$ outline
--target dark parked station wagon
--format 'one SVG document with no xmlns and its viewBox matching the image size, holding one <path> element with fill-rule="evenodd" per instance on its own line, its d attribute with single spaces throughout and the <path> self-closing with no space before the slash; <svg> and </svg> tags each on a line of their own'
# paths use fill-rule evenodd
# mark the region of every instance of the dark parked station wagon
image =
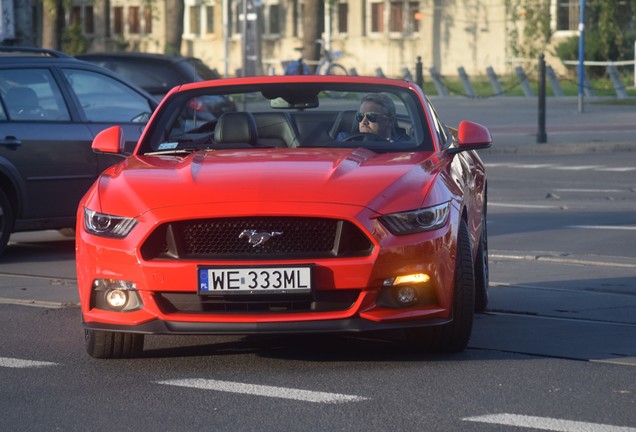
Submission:
<svg viewBox="0 0 636 432">
<path fill-rule="evenodd" d="M 76 59 L 60 52 L 34 48 L 0 47 L 0 253 L 4 250 L 12 232 L 74 227 L 78 202 L 102 171 L 117 160 L 111 156 L 95 154 L 90 147 L 94 138 L 101 130 L 117 124 L 126 130 L 126 149 L 133 148 L 151 114 L 157 106 L 157 101 L 148 93 L 111 71 Z"/>
</svg>

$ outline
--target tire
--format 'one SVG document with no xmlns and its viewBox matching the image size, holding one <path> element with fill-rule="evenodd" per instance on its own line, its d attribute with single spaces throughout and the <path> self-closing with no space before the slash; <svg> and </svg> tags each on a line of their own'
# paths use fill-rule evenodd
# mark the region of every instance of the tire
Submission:
<svg viewBox="0 0 636 432">
<path fill-rule="evenodd" d="M 475 304 L 475 292 L 474 269 L 471 248 L 471 242 L 467 224 L 462 220 L 459 227 L 455 278 L 452 309 L 453 318 L 451 322 L 441 326 L 410 329 L 407 332 L 407 340 L 411 347 L 418 351 L 442 353 L 454 353 L 463 351 L 468 344 L 472 332 Z"/>
<path fill-rule="evenodd" d="M 85 329 L 85 340 L 86 350 L 89 355 L 94 358 L 104 359 L 125 358 L 132 358 L 140 356 L 143 352 L 144 336 L 143 334 L 126 333 L 101 331 Z"/>
<path fill-rule="evenodd" d="M 475 312 L 483 312 L 487 307 L 489 299 L 489 267 L 488 250 L 487 229 L 486 218 L 484 217 L 482 224 L 482 228 L 480 236 L 479 243 L 475 259 Z"/>
<path fill-rule="evenodd" d="M 0 189 L 0 255 L 4 252 L 6 248 L 11 234 L 13 229 L 14 221 L 14 216 L 13 209 L 5 193 Z"/>
<path fill-rule="evenodd" d="M 327 69 L 326 74 L 327 75 L 331 75 L 344 76 L 348 75 L 348 73 L 345 67 L 337 63 L 331 63 Z"/>
</svg>

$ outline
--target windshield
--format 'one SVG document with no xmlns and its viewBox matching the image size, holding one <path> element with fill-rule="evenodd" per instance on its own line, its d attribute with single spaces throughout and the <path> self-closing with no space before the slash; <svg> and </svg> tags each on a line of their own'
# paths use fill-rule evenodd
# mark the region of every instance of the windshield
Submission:
<svg viewBox="0 0 636 432">
<path fill-rule="evenodd" d="M 365 148 L 380 152 L 399 151 L 432 150 L 433 146 L 425 114 L 416 93 L 404 87 L 333 83 L 303 83 L 264 84 L 243 86 L 204 86 L 172 95 L 161 108 L 136 152 L 138 154 L 157 154 L 186 153 L 199 150 L 215 150 L 253 148 L 296 148 L 300 147 Z M 210 104 L 230 99 L 234 102 L 231 110 L 218 111 Z"/>
</svg>

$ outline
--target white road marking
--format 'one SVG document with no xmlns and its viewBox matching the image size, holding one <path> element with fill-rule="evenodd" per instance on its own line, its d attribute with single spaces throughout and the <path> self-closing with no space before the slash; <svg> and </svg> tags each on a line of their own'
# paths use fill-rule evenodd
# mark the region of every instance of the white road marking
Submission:
<svg viewBox="0 0 636 432">
<path fill-rule="evenodd" d="M 590 362 L 600 363 L 604 363 L 620 365 L 631 366 L 636 366 L 636 357 L 614 357 L 616 358 L 602 359 L 591 359 Z"/>
<path fill-rule="evenodd" d="M 628 192 L 627 190 L 615 189 L 581 189 L 563 188 L 554 189 L 555 193 L 556 192 L 581 193 L 615 193 Z"/>
<path fill-rule="evenodd" d="M 485 165 L 487 169 L 505 167 L 503 168 L 524 169 L 542 169 L 565 170 L 581 171 L 582 170 L 591 170 L 605 172 L 629 172 L 636 171 L 636 167 L 631 166 L 629 167 L 608 167 L 601 165 L 566 166 L 558 164 L 525 164 L 503 163 L 488 163 Z"/>
<path fill-rule="evenodd" d="M 600 168 L 605 168 L 601 165 L 602 166 L 596 165 L 586 165 L 582 166 L 563 166 L 551 168 L 554 169 L 558 170 L 575 171 L 588 170 L 593 169 L 591 170 L 596 170 Z"/>
<path fill-rule="evenodd" d="M 48 366 L 53 366 L 57 365 L 56 363 L 39 361 L 26 360 L 11 358 L 0 357 L 0 367 L 15 368 L 32 368 Z"/>
<path fill-rule="evenodd" d="M 0 304 L 8 304 L 15 305 L 36 307 L 52 309 L 62 309 L 68 307 L 72 307 L 79 305 L 75 303 L 67 303 L 46 301 L 32 300 L 18 299 L 4 298 L 0 297 Z"/>
<path fill-rule="evenodd" d="M 318 403 L 334 403 L 357 402 L 367 400 L 368 398 L 352 395 L 312 391 L 280 387 L 259 385 L 204 379 L 179 379 L 173 380 L 157 381 L 158 384 L 193 388 L 207 390 L 271 397 Z"/>
<path fill-rule="evenodd" d="M 595 423 L 559 419 L 553 418 L 511 414 L 503 413 L 505 414 L 498 414 L 469 417 L 462 419 L 464 421 L 476 422 L 517 427 L 528 428 L 539 430 L 562 432 L 636 432 L 636 428 Z"/>
<path fill-rule="evenodd" d="M 597 171 L 610 172 L 625 172 L 636 171 L 636 167 L 616 167 L 612 168 L 599 168 L 595 170 Z"/>
<path fill-rule="evenodd" d="M 605 267 L 632 268 L 636 268 L 636 264 L 629 262 L 621 262 L 617 259 L 616 261 L 590 260 L 586 260 L 574 257 L 567 258 L 567 257 L 550 256 L 547 254 L 535 254 L 529 253 L 525 255 L 506 253 L 489 252 L 489 258 L 496 259 L 518 260 L 527 261 L 546 262 L 566 264 L 570 264 L 590 266 Z"/>
<path fill-rule="evenodd" d="M 565 228 L 579 229 L 600 230 L 610 230 L 631 231 L 636 231 L 636 226 L 624 226 L 618 225 L 614 226 L 600 225 L 572 225 Z"/>
<path fill-rule="evenodd" d="M 497 207 L 514 208 L 535 209 L 559 209 L 561 206 L 547 205 L 541 205 L 521 204 L 517 204 L 497 203 L 489 202 L 488 205 L 490 207 L 494 206 Z"/>
</svg>

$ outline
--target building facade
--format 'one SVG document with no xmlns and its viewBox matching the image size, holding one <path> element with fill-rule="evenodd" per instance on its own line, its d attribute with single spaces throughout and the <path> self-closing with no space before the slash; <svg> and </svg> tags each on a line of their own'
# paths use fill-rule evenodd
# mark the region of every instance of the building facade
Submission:
<svg viewBox="0 0 636 432">
<path fill-rule="evenodd" d="M 425 69 L 435 67 L 442 75 L 456 75 L 460 66 L 470 75 L 483 75 L 489 66 L 502 74 L 511 72 L 515 65 L 515 56 L 510 47 L 510 36 L 519 23 L 511 22 L 506 0 L 336 0 L 323 2 L 321 14 L 312 18 L 319 21 L 327 48 L 340 53 L 337 62 L 361 75 L 375 75 L 380 72 L 391 77 L 403 77 L 405 68 L 414 73 L 416 63 L 420 58 Z M 247 60 L 258 65 L 251 73 L 266 74 L 283 73 L 282 62 L 299 57 L 295 48 L 301 46 L 305 19 L 303 0 L 183 0 L 185 4 L 182 55 L 194 55 L 227 76 L 240 75 Z M 66 9 L 66 22 L 79 28 L 89 51 L 129 50 L 162 53 L 165 45 L 166 11 L 165 0 L 72 0 L 72 6 Z M 551 0 L 553 40 L 577 34 L 579 0 Z M 5 5 L 13 1 L 14 9 L 20 9 L 26 2 L 15 0 L 1 0 Z"/>
</svg>

